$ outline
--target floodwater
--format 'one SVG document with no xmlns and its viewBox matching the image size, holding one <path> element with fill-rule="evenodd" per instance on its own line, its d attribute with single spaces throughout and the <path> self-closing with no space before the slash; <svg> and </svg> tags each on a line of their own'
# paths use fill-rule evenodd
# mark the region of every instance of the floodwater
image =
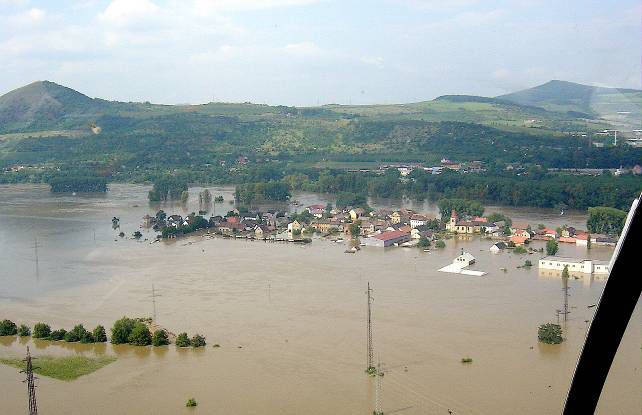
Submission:
<svg viewBox="0 0 642 415">
<path fill-rule="evenodd" d="M 121 230 L 129 236 L 140 226 L 142 216 L 159 208 L 146 202 L 147 186 L 111 185 L 107 195 L 54 195 L 41 185 L 0 186 L 0 317 L 31 325 L 39 320 L 65 329 L 79 323 L 91 328 L 100 323 L 108 328 L 120 316 L 152 316 L 151 285 L 155 285 L 158 322 L 173 331 L 199 332 L 207 336 L 208 346 L 201 350 L 100 345 L 76 345 L 0 337 L 0 356 L 24 356 L 26 345 L 32 345 L 32 355 L 115 354 L 119 360 L 71 383 L 40 377 L 37 392 L 39 409 L 46 414 L 84 413 L 88 407 L 95 414 L 130 413 L 161 414 L 371 414 L 375 403 L 375 379 L 366 376 L 366 285 L 369 280 L 374 290 L 373 310 L 375 355 L 385 369 L 380 397 L 384 413 L 427 414 L 552 414 L 560 412 L 586 330 L 605 282 L 595 278 L 571 279 L 571 315 L 564 325 L 567 341 L 557 347 L 537 344 L 537 326 L 554 320 L 562 302 L 561 278 L 539 273 L 536 265 L 531 269 L 516 268 L 528 257 L 535 265 L 540 255 L 489 254 L 490 241 L 477 238 L 449 240 L 445 249 L 424 252 L 417 249 L 365 247 L 355 255 L 345 255 L 343 245 L 318 238 L 305 247 L 291 244 L 192 237 L 152 244 L 153 232 L 142 230 L 147 242 L 118 237 L 110 222 L 113 216 L 121 217 Z M 641 315 L 639 303 L 608 378 L 599 407 L 599 414 L 640 414 L 641 410 Z M 16 368 L 0 365 L 0 385 L 5 413 L 25 413 L 26 388 Z M 563 216 L 554 211 L 506 209 L 514 220 L 533 218 L 532 223 L 583 225 L 586 218 L 578 211 Z M 451 261 L 462 248 L 478 257 L 474 269 L 489 272 L 483 278 L 436 272 Z M 595 247 L 591 250 L 562 244 L 560 255 L 609 259 L 613 248 Z M 191 189 L 190 207 L 162 206 L 166 212 L 184 214 L 198 209 L 196 189 Z M 323 195 L 296 194 L 302 205 L 328 202 Z M 210 188 L 213 194 L 231 199 L 232 188 Z M 228 201 L 214 206 L 217 214 L 232 209 Z M 200 405 L 190 410 L 183 405 L 192 396 Z M 461 364 L 463 356 L 473 358 L 472 364 Z"/>
</svg>

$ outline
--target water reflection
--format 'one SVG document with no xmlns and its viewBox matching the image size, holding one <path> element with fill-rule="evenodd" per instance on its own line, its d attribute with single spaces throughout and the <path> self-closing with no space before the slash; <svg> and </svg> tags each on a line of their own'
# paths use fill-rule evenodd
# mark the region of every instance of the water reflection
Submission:
<svg viewBox="0 0 642 415">
<path fill-rule="evenodd" d="M 6 346 L 10 346 L 11 345 L 16 341 L 17 337 L 18 336 L 0 336 L 0 345 Z"/>
</svg>

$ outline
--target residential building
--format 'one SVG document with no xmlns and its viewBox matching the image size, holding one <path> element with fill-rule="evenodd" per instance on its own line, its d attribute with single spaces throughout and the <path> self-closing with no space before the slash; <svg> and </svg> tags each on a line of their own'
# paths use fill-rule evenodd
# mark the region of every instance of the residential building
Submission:
<svg viewBox="0 0 642 415">
<path fill-rule="evenodd" d="M 393 245 L 402 243 L 410 241 L 410 233 L 401 231 L 388 231 L 376 234 L 361 240 L 367 246 L 384 247 L 388 247 Z"/>
<path fill-rule="evenodd" d="M 505 249 L 506 249 L 507 246 L 505 242 L 501 242 L 501 241 L 492 245 L 489 250 L 493 253 L 498 253 Z"/>
<path fill-rule="evenodd" d="M 324 216 L 325 212 L 325 206 L 319 204 L 315 204 L 307 207 L 306 210 L 311 214 L 317 218 L 321 218 Z"/>
<path fill-rule="evenodd" d="M 366 211 L 362 208 L 354 208 L 349 211 L 349 214 L 352 221 L 355 221 L 365 215 Z"/>
<path fill-rule="evenodd" d="M 551 270 L 563 271 L 564 267 L 568 267 L 569 272 L 589 274 L 609 274 L 609 262 L 607 261 L 591 259 L 579 259 L 566 257 L 552 256 L 548 256 L 539 260 L 539 268 Z"/>
<path fill-rule="evenodd" d="M 410 225 L 412 228 L 416 228 L 427 224 L 429 220 L 429 218 L 423 215 L 415 214 L 410 217 Z"/>
<path fill-rule="evenodd" d="M 517 235 L 513 235 L 509 237 L 509 240 L 515 244 L 516 246 L 520 246 L 526 244 L 530 238 L 523 236 Z"/>
<path fill-rule="evenodd" d="M 303 228 L 302 224 L 296 220 L 288 224 L 287 229 L 288 234 L 292 234 L 295 231 L 301 231 Z"/>
</svg>

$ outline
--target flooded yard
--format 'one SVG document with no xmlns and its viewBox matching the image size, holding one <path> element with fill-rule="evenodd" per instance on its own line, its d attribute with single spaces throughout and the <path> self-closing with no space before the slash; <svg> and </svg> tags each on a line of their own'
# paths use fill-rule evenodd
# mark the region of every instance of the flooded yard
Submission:
<svg viewBox="0 0 642 415">
<path fill-rule="evenodd" d="M 373 286 L 374 354 L 386 370 L 382 383 L 381 400 L 384 413 L 425 414 L 513 414 L 534 415 L 560 413 L 587 328 L 606 281 L 589 277 L 571 280 L 571 315 L 563 327 L 567 341 L 555 347 L 537 343 L 537 326 L 554 321 L 563 300 L 560 276 L 537 272 L 538 255 L 490 254 L 492 242 L 475 237 L 447 240 L 445 249 L 385 248 L 365 247 L 355 255 L 344 255 L 345 246 L 316 237 L 309 246 L 195 236 L 151 244 L 156 232 L 141 229 L 146 240 L 119 238 L 111 225 L 112 216 L 120 217 L 120 229 L 129 236 L 138 229 L 143 216 L 160 208 L 146 201 L 147 186 L 111 185 L 107 195 L 53 195 L 43 186 L 0 186 L 0 317 L 31 325 L 39 321 L 68 329 L 81 322 L 88 328 L 102 323 L 108 330 L 120 316 L 152 316 L 152 283 L 160 297 L 156 298 L 158 323 L 175 332 L 204 333 L 209 343 L 205 349 L 152 348 L 125 346 L 72 344 L 0 337 L 0 357 L 25 355 L 25 345 L 32 345 L 32 355 L 115 355 L 118 360 L 95 372 L 68 383 L 43 377 L 38 380 L 38 406 L 46 414 L 66 414 L 88 407 L 96 414 L 127 413 L 298 414 L 370 414 L 374 406 L 375 380 L 366 375 L 366 282 Z M 606 384 L 598 410 L 599 414 L 639 414 L 642 410 L 640 387 L 642 319 L 639 302 Z M 584 229 L 586 218 L 580 211 L 561 216 L 555 211 L 488 207 L 487 212 L 501 210 L 514 219 L 556 226 L 566 223 Z M 26 393 L 21 374 L 13 367 L 0 365 L 0 382 L 6 414 L 25 411 Z M 482 277 L 437 272 L 463 250 L 476 256 L 475 269 L 488 272 Z M 614 249 L 560 244 L 560 255 L 609 259 Z M 231 209 L 232 188 L 210 188 L 213 196 L 223 194 L 226 201 L 215 205 L 217 215 Z M 323 195 L 295 194 L 302 206 L 329 201 Z M 188 207 L 162 206 L 166 213 L 198 211 L 194 190 Z M 412 202 L 375 200 L 373 207 L 399 207 Z M 196 409 L 185 408 L 185 401 L 192 396 L 200 403 Z M 435 213 L 435 205 L 421 204 L 414 209 Z M 517 268 L 526 258 L 533 262 L 533 268 Z M 474 359 L 469 365 L 460 363 L 465 356 Z"/>
</svg>

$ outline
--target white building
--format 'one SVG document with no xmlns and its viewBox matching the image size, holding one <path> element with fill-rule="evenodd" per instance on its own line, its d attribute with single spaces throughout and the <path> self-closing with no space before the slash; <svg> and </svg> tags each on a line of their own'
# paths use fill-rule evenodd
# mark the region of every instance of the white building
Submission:
<svg viewBox="0 0 642 415">
<path fill-rule="evenodd" d="M 452 262 L 455 264 L 463 264 L 466 266 L 471 265 L 475 263 L 475 257 L 471 254 L 467 252 L 462 252 L 462 254 L 455 258 L 456 259 Z"/>
<path fill-rule="evenodd" d="M 553 256 L 548 256 L 539 260 L 539 268 L 551 270 L 563 271 L 564 267 L 568 266 L 569 272 L 592 274 L 609 274 L 609 262 L 607 261 L 591 259 L 581 259 Z"/>
</svg>

